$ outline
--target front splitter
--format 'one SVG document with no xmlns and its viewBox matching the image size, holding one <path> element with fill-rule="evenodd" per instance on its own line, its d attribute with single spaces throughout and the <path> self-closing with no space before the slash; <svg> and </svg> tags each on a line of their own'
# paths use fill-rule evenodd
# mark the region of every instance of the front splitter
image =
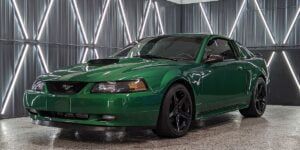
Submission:
<svg viewBox="0 0 300 150">
<path fill-rule="evenodd" d="M 125 127 L 106 127 L 102 126 L 84 125 L 80 124 L 70 123 L 59 122 L 49 121 L 33 120 L 32 123 L 35 124 L 43 126 L 46 126 L 60 128 L 66 129 L 81 130 L 99 131 L 123 131 L 127 128 Z"/>
</svg>

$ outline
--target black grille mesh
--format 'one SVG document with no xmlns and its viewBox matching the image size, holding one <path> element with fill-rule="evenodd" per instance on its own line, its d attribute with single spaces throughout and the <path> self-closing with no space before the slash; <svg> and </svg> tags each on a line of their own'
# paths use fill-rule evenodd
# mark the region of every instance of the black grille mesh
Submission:
<svg viewBox="0 0 300 150">
<path fill-rule="evenodd" d="M 76 113 L 68 113 L 58 112 L 42 111 L 37 112 L 40 113 L 38 114 L 44 117 L 56 118 L 69 119 L 87 120 L 89 117 L 89 115 L 88 114 Z"/>
<path fill-rule="evenodd" d="M 81 82 L 56 82 L 50 81 L 52 82 L 46 82 L 47 88 L 50 93 L 55 94 L 75 94 L 79 92 L 85 87 L 87 83 Z"/>
</svg>

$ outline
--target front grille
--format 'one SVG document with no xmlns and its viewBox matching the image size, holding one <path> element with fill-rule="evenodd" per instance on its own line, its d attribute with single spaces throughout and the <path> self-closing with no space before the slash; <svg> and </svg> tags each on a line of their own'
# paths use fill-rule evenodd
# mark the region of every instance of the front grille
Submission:
<svg viewBox="0 0 300 150">
<path fill-rule="evenodd" d="M 87 83 L 81 82 L 60 82 L 62 81 L 58 82 L 50 81 L 51 82 L 46 82 L 47 88 L 50 93 L 55 94 L 75 94 L 79 92 L 84 88 Z"/>
<path fill-rule="evenodd" d="M 90 117 L 89 116 L 88 114 L 78 113 L 68 113 L 58 112 L 44 111 L 40 111 L 38 112 L 40 116 L 54 118 L 69 119 L 85 120 L 86 120 Z"/>
</svg>

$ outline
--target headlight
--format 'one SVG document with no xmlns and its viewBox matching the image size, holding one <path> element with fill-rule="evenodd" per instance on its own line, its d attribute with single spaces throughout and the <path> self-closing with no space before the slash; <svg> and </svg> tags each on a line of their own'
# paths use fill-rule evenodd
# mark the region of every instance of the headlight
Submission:
<svg viewBox="0 0 300 150">
<path fill-rule="evenodd" d="M 44 82 L 40 81 L 35 81 L 33 85 L 32 86 L 32 90 L 35 91 L 43 91 L 45 84 Z"/>
<path fill-rule="evenodd" d="M 98 83 L 95 85 L 94 86 L 91 91 L 93 93 L 126 93 L 133 92 L 146 91 L 147 89 L 147 87 L 144 81 L 139 79 L 137 80 L 130 81 L 126 81 L 108 82 Z"/>
</svg>

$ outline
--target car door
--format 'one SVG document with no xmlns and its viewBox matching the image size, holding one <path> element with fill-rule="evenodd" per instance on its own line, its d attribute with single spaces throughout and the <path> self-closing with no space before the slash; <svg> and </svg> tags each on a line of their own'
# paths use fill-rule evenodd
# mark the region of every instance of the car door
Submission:
<svg viewBox="0 0 300 150">
<path fill-rule="evenodd" d="M 246 48 L 233 41 L 232 41 L 236 48 L 235 48 L 236 50 L 239 54 L 239 64 L 238 64 L 242 70 L 239 70 L 243 73 L 243 77 L 245 77 L 245 84 L 243 92 L 244 94 L 240 96 L 242 97 L 235 103 L 244 104 L 248 104 L 252 94 L 250 89 L 251 87 L 251 83 L 250 83 L 252 79 L 253 74 L 252 69 L 253 71 L 253 66 L 251 62 L 254 55 Z"/>
<path fill-rule="evenodd" d="M 245 82 L 243 73 L 242 72 L 243 68 L 240 66 L 234 50 L 231 44 L 228 40 L 220 38 L 216 38 L 209 41 L 206 47 L 205 52 L 203 58 L 203 65 L 202 72 L 201 85 L 200 96 L 203 101 L 205 108 L 204 110 L 207 111 L 214 110 L 234 105 L 238 102 L 241 97 L 241 92 L 244 91 L 245 87 L 243 87 Z M 221 61 L 208 61 L 212 56 L 216 57 L 216 56 L 224 58 Z"/>
<path fill-rule="evenodd" d="M 226 76 L 227 80 L 225 82 L 226 86 L 228 87 L 226 91 L 224 91 L 228 96 L 228 101 L 230 105 L 238 105 L 242 103 L 245 101 L 247 93 L 247 84 L 249 77 L 248 67 L 247 61 L 246 61 L 242 59 L 238 50 L 235 46 L 237 46 L 232 42 L 234 41 L 228 41 L 228 44 L 232 52 L 233 52 L 231 58 L 227 58 L 231 60 L 229 64 L 227 65 L 226 70 Z"/>
</svg>

